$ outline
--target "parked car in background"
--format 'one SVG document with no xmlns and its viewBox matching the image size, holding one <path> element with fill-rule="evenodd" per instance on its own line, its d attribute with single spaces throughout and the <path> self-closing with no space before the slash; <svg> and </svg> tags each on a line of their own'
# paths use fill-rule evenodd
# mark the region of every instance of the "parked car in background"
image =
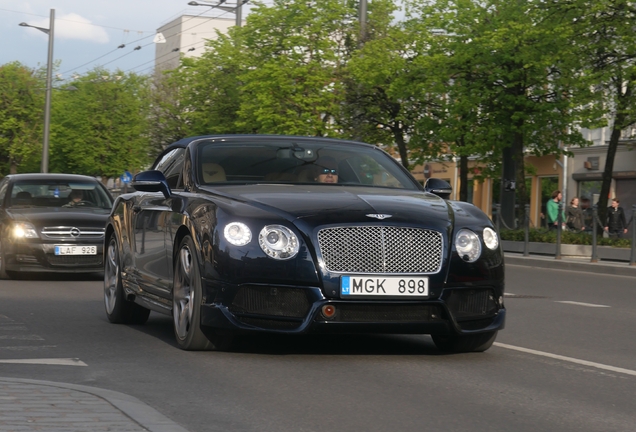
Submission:
<svg viewBox="0 0 636 432">
<path fill-rule="evenodd" d="M 114 323 L 144 324 L 151 310 L 172 316 L 177 345 L 185 350 L 228 349 L 233 336 L 240 333 L 399 333 L 430 334 L 438 348 L 451 352 L 484 351 L 490 347 L 505 323 L 503 255 L 492 221 L 481 211 L 469 203 L 448 201 L 450 184 L 434 178 L 423 188 L 396 160 L 375 146 L 333 139 L 283 136 L 233 135 L 191 137 L 175 143 L 162 152 L 150 170 L 136 174 L 131 185 L 137 192 L 118 196 L 105 229 L 104 296 L 107 318 Z"/>
<path fill-rule="evenodd" d="M 64 273 L 99 272 L 103 271 L 103 256 L 104 228 L 114 200 L 105 187 L 93 177 L 79 175 L 59 174 L 16 174 L 4 177 L 0 182 L 0 278 L 12 277 L 20 273 L 41 272 L 60 272 Z"/>
</svg>

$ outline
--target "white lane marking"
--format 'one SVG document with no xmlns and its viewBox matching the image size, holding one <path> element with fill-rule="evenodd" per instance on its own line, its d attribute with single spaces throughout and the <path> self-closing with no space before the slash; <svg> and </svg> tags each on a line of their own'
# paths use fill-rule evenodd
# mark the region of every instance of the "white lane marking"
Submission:
<svg viewBox="0 0 636 432">
<path fill-rule="evenodd" d="M 531 354 L 550 358 L 568 362 L 600 369 L 629 375 L 636 376 L 636 371 L 602 364 L 560 355 L 534 350 L 510 345 L 496 342 L 493 344 L 499 347 Z"/>
<path fill-rule="evenodd" d="M 17 364 L 32 364 L 53 365 L 76 366 L 88 366 L 87 364 L 76 358 L 43 358 L 41 359 L 6 359 L 0 360 L 0 363 Z"/>
<path fill-rule="evenodd" d="M 4 350 L 11 351 L 36 351 L 40 349 L 57 348 L 57 346 L 55 345 L 40 345 L 36 346 L 30 345 L 22 345 L 18 346 L 2 346 L 0 347 L 0 351 Z"/>
<path fill-rule="evenodd" d="M 596 304 L 585 303 L 581 302 L 569 301 L 554 301 L 557 303 L 569 304 L 587 307 L 606 308 L 612 307 L 611 306 Z"/>
<path fill-rule="evenodd" d="M 44 340 L 41 336 L 37 335 L 0 335 L 0 340 L 33 340 L 42 341 Z"/>
</svg>

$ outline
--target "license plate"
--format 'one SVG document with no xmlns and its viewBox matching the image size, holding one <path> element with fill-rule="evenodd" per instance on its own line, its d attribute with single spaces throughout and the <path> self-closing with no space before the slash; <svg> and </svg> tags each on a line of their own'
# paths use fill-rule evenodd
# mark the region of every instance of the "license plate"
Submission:
<svg viewBox="0 0 636 432">
<path fill-rule="evenodd" d="M 97 255 L 97 246 L 66 246 L 56 245 L 54 253 L 56 255 Z"/>
<path fill-rule="evenodd" d="M 427 277 L 396 277 L 392 276 L 388 277 L 354 276 L 341 276 L 341 294 L 344 296 L 429 296 L 429 281 Z"/>
</svg>

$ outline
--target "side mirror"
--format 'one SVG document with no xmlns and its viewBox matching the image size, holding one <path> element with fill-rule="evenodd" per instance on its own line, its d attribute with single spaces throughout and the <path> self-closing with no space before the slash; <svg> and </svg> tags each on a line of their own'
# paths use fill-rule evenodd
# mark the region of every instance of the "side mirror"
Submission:
<svg viewBox="0 0 636 432">
<path fill-rule="evenodd" d="M 425 191 L 436 195 L 443 199 L 448 200 L 452 192 L 452 188 L 450 184 L 443 180 L 435 178 L 429 178 L 426 182 L 424 186 Z"/>
<path fill-rule="evenodd" d="M 131 184 L 131 185 L 135 190 L 145 192 L 161 192 L 167 200 L 171 195 L 171 191 L 163 172 L 156 170 L 150 170 L 141 172 L 135 175 Z"/>
</svg>

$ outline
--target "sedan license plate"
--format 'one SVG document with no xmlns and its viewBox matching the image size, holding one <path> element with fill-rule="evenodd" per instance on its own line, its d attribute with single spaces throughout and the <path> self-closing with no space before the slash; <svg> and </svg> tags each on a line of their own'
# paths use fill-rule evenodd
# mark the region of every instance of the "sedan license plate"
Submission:
<svg viewBox="0 0 636 432">
<path fill-rule="evenodd" d="M 56 245 L 54 253 L 56 255 L 97 255 L 97 246 L 70 246 Z"/>
<path fill-rule="evenodd" d="M 409 277 L 389 276 L 385 277 L 369 276 L 341 276 L 341 294 L 344 296 L 429 296 L 429 281 L 427 277 Z"/>
</svg>

